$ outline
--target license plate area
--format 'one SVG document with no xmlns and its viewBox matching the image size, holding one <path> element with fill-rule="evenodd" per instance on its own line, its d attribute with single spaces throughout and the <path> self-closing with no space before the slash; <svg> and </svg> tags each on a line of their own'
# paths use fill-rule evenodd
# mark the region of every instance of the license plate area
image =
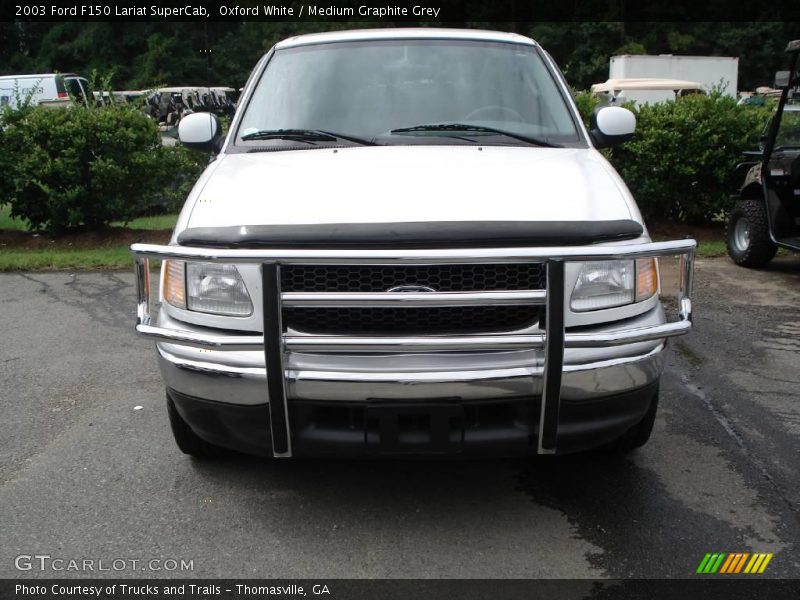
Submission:
<svg viewBox="0 0 800 600">
<path fill-rule="evenodd" d="M 386 455 L 425 454 L 448 454 L 461 452 L 463 443 L 464 429 L 464 411 L 461 405 L 449 403 L 419 404 L 393 404 L 377 403 L 366 407 L 364 418 L 365 442 L 369 453 Z"/>
</svg>

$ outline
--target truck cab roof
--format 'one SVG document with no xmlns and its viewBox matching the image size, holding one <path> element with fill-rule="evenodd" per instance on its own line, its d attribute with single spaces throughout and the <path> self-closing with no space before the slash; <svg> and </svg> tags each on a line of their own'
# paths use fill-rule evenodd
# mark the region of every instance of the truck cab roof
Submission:
<svg viewBox="0 0 800 600">
<path fill-rule="evenodd" d="M 38 74 L 14 74 L 4 75 L 0 76 L 0 79 L 9 79 L 32 78 L 43 78 L 60 76 L 63 77 L 82 77 L 74 73 L 40 73 Z"/>
<path fill-rule="evenodd" d="M 538 45 L 533 39 L 514 33 L 484 30 L 470 30 L 439 28 L 389 28 L 385 29 L 369 29 L 336 31 L 308 34 L 291 37 L 276 44 L 275 48 L 278 49 L 304 45 L 339 42 L 402 39 L 456 39 L 513 43 L 531 45 Z"/>
</svg>

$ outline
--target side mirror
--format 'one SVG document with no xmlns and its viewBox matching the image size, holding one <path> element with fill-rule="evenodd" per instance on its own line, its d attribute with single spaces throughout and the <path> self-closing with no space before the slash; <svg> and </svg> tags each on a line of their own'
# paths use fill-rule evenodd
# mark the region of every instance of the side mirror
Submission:
<svg viewBox="0 0 800 600">
<path fill-rule="evenodd" d="M 206 112 L 197 112 L 185 116 L 181 119 L 178 125 L 178 139 L 186 146 L 195 150 L 218 152 L 220 148 L 220 143 L 222 140 L 222 130 L 220 122 L 216 115 Z"/>
<path fill-rule="evenodd" d="M 590 134 L 594 143 L 597 148 L 611 147 L 625 142 L 631 139 L 634 133 L 636 125 L 635 115 L 628 109 L 617 106 L 608 106 L 597 109 L 593 114 L 591 120 Z"/>
</svg>

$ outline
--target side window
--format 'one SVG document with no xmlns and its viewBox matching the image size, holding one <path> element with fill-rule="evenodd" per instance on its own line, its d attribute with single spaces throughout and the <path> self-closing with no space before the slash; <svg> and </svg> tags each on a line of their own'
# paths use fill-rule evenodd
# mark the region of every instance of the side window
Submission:
<svg viewBox="0 0 800 600">
<path fill-rule="evenodd" d="M 55 76 L 55 82 L 57 97 L 60 99 L 68 98 L 68 94 L 65 85 L 64 79 L 60 76 Z"/>
<path fill-rule="evenodd" d="M 83 91 L 83 97 L 87 99 L 89 98 L 89 88 L 88 81 L 84 78 L 78 78 L 78 80 Z"/>
<path fill-rule="evenodd" d="M 800 111 L 791 111 L 785 110 L 782 116 L 781 122 L 776 140 L 776 146 L 780 147 L 782 146 L 795 148 L 800 147 Z"/>
<path fill-rule="evenodd" d="M 76 102 L 86 104 L 86 96 L 85 91 L 81 84 L 80 80 L 77 78 L 64 78 L 65 85 L 70 97 L 74 98 Z"/>
</svg>

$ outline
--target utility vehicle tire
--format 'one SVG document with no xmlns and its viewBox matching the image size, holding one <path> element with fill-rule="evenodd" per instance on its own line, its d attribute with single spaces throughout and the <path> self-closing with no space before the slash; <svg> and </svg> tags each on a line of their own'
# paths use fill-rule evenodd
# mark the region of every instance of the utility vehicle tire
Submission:
<svg viewBox="0 0 800 600">
<path fill-rule="evenodd" d="M 726 234 L 726 239 L 728 252 L 733 261 L 738 265 L 750 268 L 756 268 L 763 267 L 776 255 L 777 249 L 770 238 L 765 207 L 762 201 L 754 199 L 747 199 L 737 202 L 728 219 Z"/>
<path fill-rule="evenodd" d="M 183 419 L 178 412 L 171 398 L 167 395 L 167 409 L 172 432 L 177 445 L 182 452 L 197 459 L 207 459 L 214 458 L 222 454 L 222 449 L 208 442 L 197 436 L 187 423 Z"/>
<path fill-rule="evenodd" d="M 651 436 L 653 430 L 659 402 L 659 389 L 657 385 L 652 395 L 650 406 L 647 412 L 641 421 L 632 427 L 624 434 L 619 438 L 606 446 L 607 451 L 617 454 L 626 453 L 643 446 L 647 443 Z"/>
</svg>

